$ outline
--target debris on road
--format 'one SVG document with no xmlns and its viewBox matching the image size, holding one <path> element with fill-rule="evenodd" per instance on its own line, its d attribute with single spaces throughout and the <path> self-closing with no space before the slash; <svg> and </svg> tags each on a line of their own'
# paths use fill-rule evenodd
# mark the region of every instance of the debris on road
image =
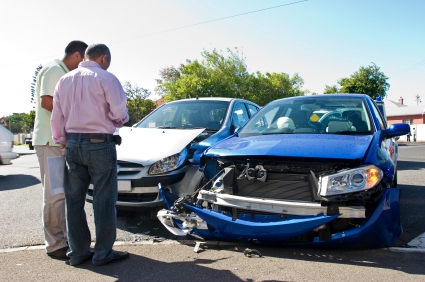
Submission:
<svg viewBox="0 0 425 282">
<path fill-rule="evenodd" d="M 194 252 L 197 253 L 199 252 L 199 248 L 203 248 L 201 249 L 205 250 L 205 245 L 204 247 L 205 242 L 197 241 L 195 243 Z"/>
<path fill-rule="evenodd" d="M 248 257 L 250 257 L 254 255 L 259 255 L 257 256 L 262 257 L 262 255 L 258 250 L 254 249 L 252 249 L 246 248 L 244 251 L 244 255 Z"/>
</svg>

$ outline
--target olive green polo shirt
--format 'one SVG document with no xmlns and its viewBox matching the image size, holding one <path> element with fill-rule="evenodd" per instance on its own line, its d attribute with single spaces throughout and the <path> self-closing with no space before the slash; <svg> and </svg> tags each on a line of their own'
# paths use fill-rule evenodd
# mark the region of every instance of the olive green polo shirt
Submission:
<svg viewBox="0 0 425 282">
<path fill-rule="evenodd" d="M 50 125 L 51 112 L 41 107 L 41 97 L 45 95 L 54 96 L 55 87 L 60 78 L 69 71 L 65 64 L 60 60 L 57 59 L 44 65 L 40 71 L 37 76 L 36 83 L 36 114 L 34 126 L 33 137 L 33 145 L 41 146 L 42 145 L 59 146 L 59 144 L 55 144 L 52 138 L 51 126 Z"/>
</svg>

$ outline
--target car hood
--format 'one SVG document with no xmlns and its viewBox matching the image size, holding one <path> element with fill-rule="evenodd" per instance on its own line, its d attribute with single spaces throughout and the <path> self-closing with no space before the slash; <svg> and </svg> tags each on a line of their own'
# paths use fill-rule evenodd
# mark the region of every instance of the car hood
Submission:
<svg viewBox="0 0 425 282">
<path fill-rule="evenodd" d="M 151 164 L 161 159 L 178 153 L 194 139 L 205 130 L 203 129 L 168 129 L 146 128 L 140 128 L 124 127 L 119 130 L 119 134 L 122 138 L 122 144 L 116 147 L 117 149 L 117 160 L 124 161 L 147 165 Z"/>
<path fill-rule="evenodd" d="M 273 156 L 296 157 L 323 158 L 348 159 L 359 159 L 364 157 L 374 135 L 354 135 L 316 134 L 284 134 L 278 135 L 265 135 L 246 137 L 234 137 L 226 140 L 209 149 L 206 153 L 207 156 L 212 157 L 235 156 Z"/>
</svg>

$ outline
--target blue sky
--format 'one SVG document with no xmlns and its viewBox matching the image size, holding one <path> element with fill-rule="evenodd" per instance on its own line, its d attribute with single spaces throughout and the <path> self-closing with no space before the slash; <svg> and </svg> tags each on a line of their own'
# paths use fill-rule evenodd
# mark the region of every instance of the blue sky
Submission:
<svg viewBox="0 0 425 282">
<path fill-rule="evenodd" d="M 304 80 L 304 89 L 318 93 L 323 92 L 325 85 L 334 85 L 341 78 L 350 76 L 362 66 L 368 66 L 374 61 L 389 78 L 390 88 L 387 99 L 395 100 L 403 96 L 405 104 L 416 105 L 415 96 L 420 95 L 425 104 L 425 88 L 423 83 L 425 75 L 425 0 L 398 1 L 392 0 L 319 0 L 299 1 L 275 0 L 271 1 L 237 0 L 170 0 L 144 1 L 124 0 L 117 1 L 75 0 L 71 2 L 62 0 L 22 0 L 5 2 L 0 12 L 0 49 L 2 56 L 0 63 L 1 88 L 0 117 L 17 112 L 29 112 L 32 108 L 30 102 L 30 86 L 35 67 L 56 58 L 62 59 L 64 49 L 70 40 L 78 39 L 89 43 L 105 43 L 110 47 L 112 54 L 111 72 L 122 82 L 126 81 L 151 90 L 153 94 L 160 69 L 172 65 L 176 66 L 189 60 L 201 59 L 200 53 L 204 50 L 238 48 L 245 58 L 249 72 L 282 72 L 292 75 L 298 73 Z"/>
</svg>

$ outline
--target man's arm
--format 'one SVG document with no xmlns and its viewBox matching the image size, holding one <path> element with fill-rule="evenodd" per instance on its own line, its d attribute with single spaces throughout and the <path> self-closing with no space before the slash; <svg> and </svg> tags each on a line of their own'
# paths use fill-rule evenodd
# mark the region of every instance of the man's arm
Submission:
<svg viewBox="0 0 425 282">
<path fill-rule="evenodd" d="M 64 70 L 59 66 L 52 66 L 44 72 L 43 76 L 42 76 L 40 92 L 41 106 L 44 109 L 50 112 L 52 112 L 53 108 L 53 97 L 55 89 L 55 87 L 60 78 L 65 74 Z"/>
<path fill-rule="evenodd" d="M 57 144 L 61 144 L 61 148 L 64 148 L 67 140 L 66 138 L 65 123 L 64 117 L 61 105 L 59 99 L 60 99 L 60 95 L 61 81 L 59 81 L 56 87 L 54 96 L 53 103 L 54 104 L 50 122 L 51 124 L 52 135 L 53 141 Z"/>
<path fill-rule="evenodd" d="M 50 112 L 52 112 L 53 108 L 53 97 L 49 95 L 44 95 L 42 96 L 41 97 L 41 107 L 49 111 Z"/>
<path fill-rule="evenodd" d="M 115 127 L 119 128 L 123 126 L 129 119 L 128 110 L 126 104 L 127 102 L 124 90 L 118 80 L 117 78 L 109 83 L 108 87 L 106 87 L 105 92 L 105 97 L 110 107 L 110 113 L 109 111 L 108 116 L 113 123 Z"/>
</svg>

